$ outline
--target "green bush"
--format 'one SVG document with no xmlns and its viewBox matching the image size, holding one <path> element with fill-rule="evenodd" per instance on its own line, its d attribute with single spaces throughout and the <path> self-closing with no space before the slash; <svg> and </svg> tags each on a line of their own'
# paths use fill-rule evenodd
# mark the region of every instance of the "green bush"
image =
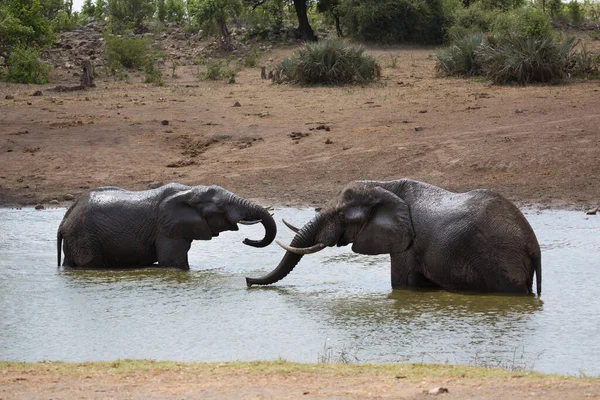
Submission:
<svg viewBox="0 0 600 400">
<path fill-rule="evenodd" d="M 162 72 L 158 67 L 153 59 L 149 58 L 144 66 L 145 79 L 145 83 L 151 83 L 162 86 L 164 84 Z"/>
<path fill-rule="evenodd" d="M 502 40 L 509 40 L 512 38 L 532 37 L 539 38 L 547 38 L 552 37 L 554 33 L 552 28 L 550 19 L 540 10 L 532 7 L 528 7 L 509 11 L 498 14 L 492 23 L 491 28 L 491 32 Z"/>
<path fill-rule="evenodd" d="M 449 22 L 441 0 L 346 0 L 339 5 L 343 25 L 349 34 L 367 40 L 388 43 L 408 42 L 423 43 L 439 43 L 443 41 L 446 28 Z"/>
<path fill-rule="evenodd" d="M 452 15 L 452 25 L 448 29 L 448 37 L 454 39 L 482 32 L 488 32 L 496 16 L 499 12 L 495 10 L 489 10 L 484 8 L 483 3 L 477 2 L 468 7 L 459 7 L 455 9 Z"/>
<path fill-rule="evenodd" d="M 43 84 L 48 82 L 48 78 L 51 70 L 51 66 L 39 60 L 39 54 L 35 49 L 20 47 L 14 48 L 9 57 L 7 62 L 8 68 L 7 75 L 7 79 L 12 82 L 30 84 Z"/>
<path fill-rule="evenodd" d="M 576 0 L 571 0 L 567 5 L 567 10 L 568 16 L 571 22 L 575 25 L 581 25 L 584 21 L 584 12 L 583 8 L 580 3 Z"/>
<path fill-rule="evenodd" d="M 226 68 L 228 65 L 228 60 L 207 60 L 206 63 L 207 68 L 206 72 L 202 74 L 200 78 L 206 80 L 217 80 L 224 79 L 228 80 L 228 83 L 235 83 L 235 79 L 237 74 L 237 70 Z"/>
<path fill-rule="evenodd" d="M 574 40 L 571 38 L 560 41 L 553 38 L 530 37 L 516 37 L 509 41 L 490 37 L 478 50 L 477 55 L 480 59 L 485 74 L 493 83 L 502 84 L 512 82 L 522 84 L 538 82 L 544 83 L 561 81 L 566 74 L 570 53 L 574 45 Z"/>
<path fill-rule="evenodd" d="M 374 57 L 364 53 L 363 46 L 352 46 L 341 40 L 324 40 L 319 42 L 307 44 L 302 48 L 290 59 L 284 60 L 281 65 L 282 80 L 301 84 L 332 84 L 361 83 L 379 79 L 381 74 L 381 68 Z"/>
<path fill-rule="evenodd" d="M 573 77 L 586 78 L 600 78 L 600 54 L 590 53 L 582 41 L 581 43 L 580 49 L 572 51 L 569 58 L 567 70 L 568 74 Z"/>
<path fill-rule="evenodd" d="M 105 38 L 105 48 L 106 54 L 113 69 L 114 68 L 122 67 L 129 68 L 142 68 L 146 66 L 148 58 L 150 54 L 150 49 L 147 40 L 140 38 L 131 38 L 125 37 L 121 38 L 117 36 L 108 34 Z"/>
<path fill-rule="evenodd" d="M 481 75 L 482 71 L 482 65 L 476 51 L 482 46 L 485 37 L 481 34 L 473 34 L 457 39 L 448 46 L 435 52 L 436 60 L 436 69 L 440 74 L 457 76 L 470 76 Z"/>
</svg>

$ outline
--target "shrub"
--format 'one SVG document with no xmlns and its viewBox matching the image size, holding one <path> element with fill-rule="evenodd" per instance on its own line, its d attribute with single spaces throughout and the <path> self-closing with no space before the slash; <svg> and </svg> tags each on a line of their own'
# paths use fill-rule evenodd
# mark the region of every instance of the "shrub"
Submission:
<svg viewBox="0 0 600 400">
<path fill-rule="evenodd" d="M 208 60 L 206 63 L 207 69 L 205 73 L 201 77 L 202 79 L 207 80 L 217 80 L 224 79 L 228 80 L 228 83 L 235 83 L 235 79 L 238 72 L 234 69 L 225 69 L 229 63 L 225 60 Z"/>
<path fill-rule="evenodd" d="M 39 60 L 39 54 L 35 49 L 20 47 L 14 48 L 9 57 L 7 63 L 8 64 L 7 79 L 10 81 L 18 83 L 35 84 L 43 84 L 48 82 L 48 77 L 51 70 L 50 65 L 44 63 Z"/>
<path fill-rule="evenodd" d="M 522 84 L 538 82 L 546 83 L 559 81 L 565 76 L 570 53 L 574 45 L 574 39 L 570 38 L 561 41 L 551 38 L 529 37 L 517 37 L 508 41 L 491 37 L 477 50 L 485 75 L 493 82 L 499 84 L 511 82 Z"/>
<path fill-rule="evenodd" d="M 146 62 L 144 67 L 145 79 L 145 83 L 151 83 L 162 86 L 164 84 L 162 72 L 157 66 L 155 61 L 149 58 Z"/>
<path fill-rule="evenodd" d="M 129 38 L 125 37 L 121 38 L 114 35 L 108 35 L 105 37 L 106 49 L 106 54 L 113 68 L 117 68 L 121 66 L 127 68 L 142 68 L 146 66 L 147 60 L 150 53 L 149 44 L 145 39 L 139 38 Z"/>
<path fill-rule="evenodd" d="M 452 15 L 452 25 L 448 29 L 448 37 L 454 39 L 482 32 L 488 32 L 496 16 L 499 12 L 498 11 L 485 9 L 481 2 L 477 2 L 468 7 L 459 7 L 455 9 Z"/>
<path fill-rule="evenodd" d="M 284 60 L 281 65 L 282 80 L 302 84 L 334 84 L 357 83 L 372 81 L 380 78 L 381 68 L 373 56 L 365 54 L 363 46 L 351 46 L 341 40 L 326 40 L 315 43 L 311 43 L 302 48 L 290 59 Z"/>
<path fill-rule="evenodd" d="M 585 78 L 591 77 L 592 78 L 598 78 L 600 73 L 600 54 L 590 53 L 582 42 L 579 51 L 572 51 L 569 57 L 567 71 L 570 76 Z"/>
<path fill-rule="evenodd" d="M 261 57 L 261 55 L 260 51 L 256 50 L 255 50 L 244 56 L 242 60 L 242 64 L 246 67 L 255 67 L 258 63 Z"/>
<path fill-rule="evenodd" d="M 482 34 L 473 34 L 457 39 L 448 46 L 437 51 L 435 55 L 437 59 L 436 64 L 436 70 L 441 74 L 448 75 L 471 76 L 480 75 L 482 72 L 482 66 L 480 60 L 477 55 L 477 51 L 484 42 L 484 38 Z"/>
<path fill-rule="evenodd" d="M 503 40 L 515 37 L 524 37 L 547 38 L 554 36 L 550 20 L 542 11 L 529 6 L 528 8 L 516 9 L 498 14 L 492 23 L 491 28 L 491 32 L 496 36 Z"/>
<path fill-rule="evenodd" d="M 445 29 L 448 24 L 448 20 L 441 0 L 347 0 L 339 5 L 343 25 L 350 34 L 367 40 L 390 43 L 399 42 L 434 43 L 441 43 L 444 38 Z"/>
<path fill-rule="evenodd" d="M 576 0 L 571 0 L 567 5 L 567 10 L 568 16 L 571 22 L 576 25 L 581 25 L 584 21 L 584 11 L 580 3 Z"/>
</svg>

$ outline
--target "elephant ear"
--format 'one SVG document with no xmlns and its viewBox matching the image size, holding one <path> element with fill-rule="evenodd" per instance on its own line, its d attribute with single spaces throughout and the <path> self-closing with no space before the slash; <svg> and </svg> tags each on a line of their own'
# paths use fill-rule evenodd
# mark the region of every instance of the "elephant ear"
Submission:
<svg viewBox="0 0 600 400">
<path fill-rule="evenodd" d="M 378 254 L 393 253 L 405 251 L 410 245 L 414 237 L 414 232 L 411 219 L 409 206 L 405 201 L 391 192 L 379 187 L 374 187 L 374 191 L 380 202 L 375 207 L 371 216 L 362 228 L 355 240 L 352 249 L 356 253 L 372 255 Z"/>
<path fill-rule="evenodd" d="M 210 228 L 205 220 L 202 216 L 200 210 L 194 205 L 196 194 L 191 190 L 187 190 L 171 196 L 164 200 L 160 210 L 159 221 L 159 227 L 166 236 L 173 239 L 180 238 L 191 240 L 210 240 L 213 236 Z"/>
</svg>

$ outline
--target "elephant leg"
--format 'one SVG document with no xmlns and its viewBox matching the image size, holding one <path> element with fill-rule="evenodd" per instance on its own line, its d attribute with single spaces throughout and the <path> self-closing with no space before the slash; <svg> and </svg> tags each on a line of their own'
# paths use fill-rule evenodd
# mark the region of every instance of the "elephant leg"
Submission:
<svg viewBox="0 0 600 400">
<path fill-rule="evenodd" d="M 420 266 L 416 257 L 412 251 L 408 251 L 404 252 L 391 254 L 391 276 L 392 288 L 424 288 L 437 289 L 440 287 L 426 278 L 420 270 Z"/>
<path fill-rule="evenodd" d="M 191 246 L 191 240 L 181 239 L 161 238 L 156 241 L 156 247 L 158 263 L 159 267 L 165 267 L 178 268 L 184 270 L 189 270 L 188 257 L 188 252 Z"/>
</svg>

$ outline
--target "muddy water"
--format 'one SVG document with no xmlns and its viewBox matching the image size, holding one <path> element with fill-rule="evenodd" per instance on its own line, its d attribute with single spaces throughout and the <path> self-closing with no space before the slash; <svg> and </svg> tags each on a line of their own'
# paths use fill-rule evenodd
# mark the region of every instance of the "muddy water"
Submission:
<svg viewBox="0 0 600 400">
<path fill-rule="evenodd" d="M 242 245 L 243 237 L 262 238 L 262 227 L 243 227 L 240 232 L 228 232 L 209 242 L 195 242 L 190 253 L 191 272 L 151 269 L 124 272 L 64 270 L 56 267 L 56 231 L 65 209 L 40 211 L 0 209 L 0 360 L 36 361 L 45 360 L 83 361 L 124 358 L 193 361 L 268 360 L 281 358 L 293 361 L 410 362 L 457 363 L 531 369 L 551 373 L 600 375 L 600 300 L 600 216 L 587 216 L 580 212 L 556 211 L 526 212 L 543 248 L 543 294 L 541 300 L 531 297 L 465 295 L 442 292 L 391 291 L 388 256 L 356 256 L 347 248 L 332 248 L 304 258 L 295 270 L 276 286 L 246 289 L 244 276 L 260 276 L 275 266 L 284 252 L 274 244 L 262 250 Z M 274 215 L 300 225 L 314 216 L 312 210 L 277 209 Z M 291 234 L 281 223 L 278 238 L 288 242 Z"/>
</svg>

